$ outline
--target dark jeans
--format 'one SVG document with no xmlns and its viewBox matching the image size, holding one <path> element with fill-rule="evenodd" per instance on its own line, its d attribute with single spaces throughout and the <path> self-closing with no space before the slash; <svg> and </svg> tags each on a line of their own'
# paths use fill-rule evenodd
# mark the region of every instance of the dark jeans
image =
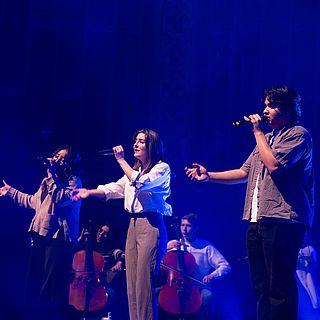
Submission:
<svg viewBox="0 0 320 320">
<path fill-rule="evenodd" d="M 304 225 L 296 223 L 277 222 L 265 220 L 260 220 L 256 223 L 251 223 L 247 231 L 247 251 L 251 277 L 257 300 L 257 320 L 297 320 L 298 300 L 297 286 L 295 279 L 295 272 L 298 254 L 306 229 Z"/>
</svg>

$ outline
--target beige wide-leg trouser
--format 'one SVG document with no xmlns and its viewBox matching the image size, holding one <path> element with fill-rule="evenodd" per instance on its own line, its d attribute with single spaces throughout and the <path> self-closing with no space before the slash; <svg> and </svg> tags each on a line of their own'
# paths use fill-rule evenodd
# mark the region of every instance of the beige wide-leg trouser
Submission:
<svg viewBox="0 0 320 320">
<path fill-rule="evenodd" d="M 157 303 L 155 293 L 155 282 L 161 261 L 166 249 L 167 235 L 162 216 L 156 213 L 148 213 L 144 214 L 138 214 L 136 218 L 131 218 L 128 230 L 127 236 L 125 253 L 126 259 L 126 269 L 127 289 L 129 308 L 130 320 L 157 320 L 158 314 Z"/>
</svg>

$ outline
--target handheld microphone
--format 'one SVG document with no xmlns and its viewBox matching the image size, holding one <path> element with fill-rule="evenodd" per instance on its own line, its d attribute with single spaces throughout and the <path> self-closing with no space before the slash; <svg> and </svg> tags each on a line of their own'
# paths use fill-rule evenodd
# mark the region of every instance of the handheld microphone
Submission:
<svg viewBox="0 0 320 320">
<path fill-rule="evenodd" d="M 112 148 L 110 149 L 105 149 L 98 151 L 98 152 L 100 156 L 114 156 L 114 152 Z"/>
<path fill-rule="evenodd" d="M 56 162 L 52 161 L 52 159 L 51 157 L 47 157 L 39 156 L 36 158 L 46 169 L 55 168 L 54 170 L 58 172 L 61 171 L 61 172 L 64 170 L 69 170 L 71 169 L 70 165 L 67 160 L 61 164 L 59 164 Z"/>
<path fill-rule="evenodd" d="M 98 151 L 98 154 L 101 156 L 114 156 L 115 154 L 114 150 L 112 149 L 114 148 L 110 148 L 106 149 L 103 149 Z M 123 149 L 128 149 L 128 150 L 130 149 L 129 146 L 125 145 L 122 145 Z"/>
<path fill-rule="evenodd" d="M 237 127 L 249 124 L 251 124 L 251 121 L 250 120 L 240 119 L 242 120 L 238 120 L 232 123 L 233 126 Z M 266 116 L 264 115 L 260 115 L 261 119 L 262 122 L 266 122 L 268 120 Z"/>
<path fill-rule="evenodd" d="M 42 156 L 38 156 L 36 159 L 43 165 L 46 167 L 50 167 L 51 163 L 50 165 L 50 158 L 47 158 Z"/>
</svg>

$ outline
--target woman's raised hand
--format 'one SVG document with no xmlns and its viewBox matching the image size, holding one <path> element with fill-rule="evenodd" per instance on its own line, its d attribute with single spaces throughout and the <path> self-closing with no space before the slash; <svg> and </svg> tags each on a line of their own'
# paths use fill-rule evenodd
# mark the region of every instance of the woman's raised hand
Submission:
<svg viewBox="0 0 320 320">
<path fill-rule="evenodd" d="M 117 161 L 124 159 L 124 150 L 122 146 L 120 145 L 118 146 L 113 147 L 114 154 Z"/>
<path fill-rule="evenodd" d="M 0 188 L 0 196 L 5 196 L 10 188 L 10 187 L 3 179 L 3 187 Z"/>
</svg>

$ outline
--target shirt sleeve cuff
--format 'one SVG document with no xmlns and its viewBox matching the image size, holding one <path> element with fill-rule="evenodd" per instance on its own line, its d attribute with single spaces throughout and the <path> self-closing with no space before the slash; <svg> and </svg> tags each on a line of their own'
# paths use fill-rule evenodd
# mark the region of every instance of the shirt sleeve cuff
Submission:
<svg viewBox="0 0 320 320">
<path fill-rule="evenodd" d="M 211 274 L 215 280 L 215 278 L 217 278 L 221 277 L 221 272 L 218 270 L 214 270 Z"/>
<path fill-rule="evenodd" d="M 245 172 L 248 173 L 249 173 L 249 169 L 248 168 L 245 164 L 243 165 L 242 166 L 240 169 Z"/>
<path fill-rule="evenodd" d="M 10 187 L 6 194 L 6 196 L 11 197 L 9 198 L 13 198 L 17 190 L 12 187 Z"/>
<path fill-rule="evenodd" d="M 106 189 L 104 185 L 98 185 L 97 189 L 103 191 L 105 195 L 105 200 L 107 201 L 109 198 L 109 194 L 108 189 Z"/>
</svg>

